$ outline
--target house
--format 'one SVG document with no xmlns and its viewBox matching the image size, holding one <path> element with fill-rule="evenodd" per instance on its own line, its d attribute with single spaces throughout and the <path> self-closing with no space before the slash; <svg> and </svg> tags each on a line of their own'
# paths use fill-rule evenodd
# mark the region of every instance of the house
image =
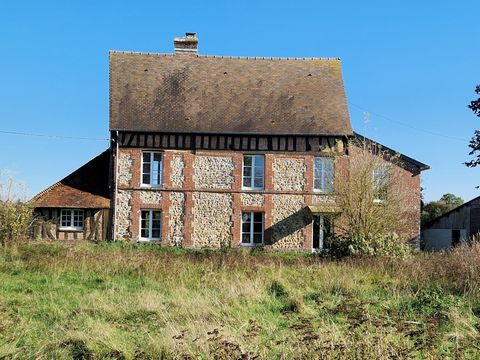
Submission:
<svg viewBox="0 0 480 360">
<path fill-rule="evenodd" d="M 421 236 L 421 241 L 422 247 L 426 250 L 442 250 L 450 248 L 466 241 L 480 232 L 480 197 L 476 197 L 441 216 L 434 219 L 422 227 Z"/>
<path fill-rule="evenodd" d="M 174 39 L 175 54 L 159 54 L 110 51 L 110 176 L 104 175 L 110 185 L 110 239 L 131 241 L 157 241 L 163 244 L 189 247 L 262 246 L 272 249 L 309 250 L 322 248 L 325 238 L 337 230 L 327 214 L 342 212 L 336 200 L 336 180 L 348 174 L 349 161 L 356 152 L 355 141 L 364 139 L 352 131 L 342 77 L 340 60 L 336 58 L 249 58 L 199 55 L 197 35 L 188 32 L 185 37 Z M 410 223 L 409 230 L 402 235 L 406 238 L 418 238 L 420 229 L 420 173 L 428 166 L 402 155 L 395 166 L 401 178 L 400 186 L 410 188 L 410 195 L 403 205 Z M 54 204 L 58 214 L 78 209 L 65 200 Z M 58 223 L 58 216 L 47 217 Z M 45 200 L 41 208 L 48 207 Z M 57 189 L 46 190 L 53 194 Z"/>
</svg>

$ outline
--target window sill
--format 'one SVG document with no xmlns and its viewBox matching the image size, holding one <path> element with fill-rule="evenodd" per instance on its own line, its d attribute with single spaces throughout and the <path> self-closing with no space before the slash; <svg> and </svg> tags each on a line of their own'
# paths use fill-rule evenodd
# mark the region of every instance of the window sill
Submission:
<svg viewBox="0 0 480 360">
<path fill-rule="evenodd" d="M 262 244 L 252 244 L 240 243 L 240 246 L 243 247 L 262 247 L 264 246 L 263 242 Z"/>
<path fill-rule="evenodd" d="M 141 238 L 137 240 L 137 242 L 142 243 L 159 243 L 161 242 L 161 238 L 151 238 L 153 239 L 145 238 Z"/>
<path fill-rule="evenodd" d="M 255 192 L 264 192 L 264 188 L 250 188 L 242 187 L 242 191 Z"/>
<path fill-rule="evenodd" d="M 313 189 L 313 192 L 316 194 L 325 194 L 329 195 L 334 194 L 334 193 L 333 189 L 332 191 L 326 191 L 318 189 Z"/>
<path fill-rule="evenodd" d="M 141 183 L 140 188 L 149 189 L 161 189 L 165 187 L 162 185 L 154 185 L 142 184 Z"/>
<path fill-rule="evenodd" d="M 59 227 L 58 230 L 61 231 L 79 232 L 83 232 L 84 228 L 82 227 L 83 228 L 76 227 L 78 228 L 68 227 Z"/>
</svg>

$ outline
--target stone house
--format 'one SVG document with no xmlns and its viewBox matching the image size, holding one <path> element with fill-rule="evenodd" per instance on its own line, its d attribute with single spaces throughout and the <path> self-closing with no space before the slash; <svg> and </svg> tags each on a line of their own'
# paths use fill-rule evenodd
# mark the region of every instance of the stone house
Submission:
<svg viewBox="0 0 480 360">
<path fill-rule="evenodd" d="M 109 237 L 117 240 L 138 241 L 157 241 L 163 244 L 189 247 L 262 246 L 273 249 L 309 250 L 322 248 L 326 237 L 335 232 L 335 225 L 327 215 L 342 212 L 336 201 L 336 180 L 348 174 L 349 159 L 356 152 L 350 140 L 360 140 L 361 136 L 353 132 L 349 117 L 339 58 L 250 58 L 198 55 L 198 40 L 194 33 L 187 33 L 185 38 L 175 38 L 175 54 L 159 54 L 110 51 L 110 132 L 111 136 L 109 185 L 111 192 Z M 404 205 L 408 210 L 411 227 L 405 237 L 418 238 L 420 222 L 420 172 L 429 167 L 401 154 L 401 161 L 395 165 L 403 176 L 401 185 L 411 188 L 411 195 Z"/>
</svg>

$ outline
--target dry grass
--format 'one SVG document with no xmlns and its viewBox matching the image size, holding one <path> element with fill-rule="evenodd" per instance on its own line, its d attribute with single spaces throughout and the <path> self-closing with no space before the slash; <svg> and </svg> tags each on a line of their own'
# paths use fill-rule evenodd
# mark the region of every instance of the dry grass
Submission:
<svg viewBox="0 0 480 360">
<path fill-rule="evenodd" d="M 38 243 L 0 250 L 0 358 L 13 359 L 85 358 L 135 359 L 148 358 L 286 359 L 297 358 L 441 358 L 445 357 L 474 358 L 478 352 L 480 304 L 480 245 L 461 248 L 446 254 L 419 254 L 405 259 L 365 258 L 336 261 L 300 254 L 271 254 L 259 252 L 226 251 L 212 252 L 129 245 L 94 244 L 66 245 Z"/>
</svg>

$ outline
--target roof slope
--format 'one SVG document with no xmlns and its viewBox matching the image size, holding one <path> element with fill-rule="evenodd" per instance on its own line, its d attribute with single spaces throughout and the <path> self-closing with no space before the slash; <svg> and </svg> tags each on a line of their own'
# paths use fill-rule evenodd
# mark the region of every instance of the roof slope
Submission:
<svg viewBox="0 0 480 360">
<path fill-rule="evenodd" d="M 79 168 L 63 179 L 41 192 L 32 199 L 34 207 L 53 207 L 76 208 L 110 208 L 108 180 L 109 176 L 109 159 L 110 151 L 106 150 Z"/>
<path fill-rule="evenodd" d="M 290 59 L 221 57 L 211 56 L 116 52 L 112 51 L 110 55 L 110 130 L 119 130 L 170 132 L 289 134 L 344 135 L 352 134 L 339 59 Z"/>
</svg>

